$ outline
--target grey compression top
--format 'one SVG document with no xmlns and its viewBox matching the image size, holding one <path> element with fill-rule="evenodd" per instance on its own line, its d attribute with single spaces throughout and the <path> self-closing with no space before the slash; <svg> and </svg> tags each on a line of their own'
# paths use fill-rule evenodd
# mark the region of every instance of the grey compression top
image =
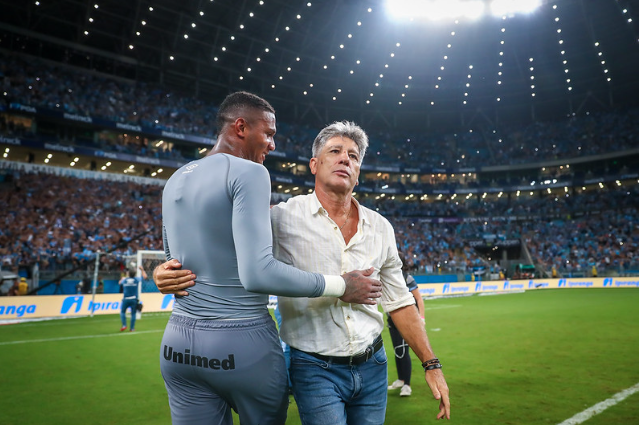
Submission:
<svg viewBox="0 0 639 425">
<path fill-rule="evenodd" d="M 226 154 L 214 154 L 183 166 L 174 173 L 165 185 L 162 202 L 164 247 L 167 259 L 178 259 L 184 268 L 191 270 L 197 275 L 196 284 L 188 289 L 189 295 L 184 297 L 176 296 L 174 313 L 195 318 L 228 319 L 256 317 L 267 313 L 268 294 L 296 297 L 318 297 L 324 292 L 325 280 L 322 274 L 304 272 L 273 259 L 269 204 L 271 191 L 269 173 L 263 165 Z"/>
</svg>

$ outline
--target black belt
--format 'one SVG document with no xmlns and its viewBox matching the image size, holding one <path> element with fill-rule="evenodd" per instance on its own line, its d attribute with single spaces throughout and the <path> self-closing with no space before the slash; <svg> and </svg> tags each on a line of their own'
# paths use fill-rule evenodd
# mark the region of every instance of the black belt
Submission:
<svg viewBox="0 0 639 425">
<path fill-rule="evenodd" d="M 365 351 L 361 354 L 353 356 L 341 357 L 343 356 L 327 356 L 319 354 L 304 352 L 316 358 L 327 362 L 336 364 L 359 365 L 367 361 L 376 353 L 383 347 L 383 341 L 380 334 L 373 342 L 372 344 L 367 347 Z"/>
</svg>

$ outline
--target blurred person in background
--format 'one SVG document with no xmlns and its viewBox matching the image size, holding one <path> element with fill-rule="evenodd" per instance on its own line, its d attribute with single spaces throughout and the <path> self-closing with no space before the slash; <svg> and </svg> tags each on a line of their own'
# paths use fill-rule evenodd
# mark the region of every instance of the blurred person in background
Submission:
<svg viewBox="0 0 639 425">
<path fill-rule="evenodd" d="M 20 280 L 18 287 L 18 295 L 26 295 L 28 291 L 28 288 L 29 286 L 25 277 L 22 277 Z"/>
<path fill-rule="evenodd" d="M 20 280 L 17 279 L 13 280 L 13 284 L 9 287 L 7 294 L 9 296 L 15 296 L 19 295 L 19 281 Z"/>
<path fill-rule="evenodd" d="M 139 298 L 140 287 L 143 278 L 145 281 L 148 277 L 143 267 L 138 265 L 138 269 L 141 270 L 142 278 L 136 276 L 136 268 L 131 266 L 128 272 L 128 277 L 124 277 L 120 280 L 119 284 L 122 288 L 123 297 L 120 315 L 122 326 L 120 330 L 121 332 L 127 329 L 126 310 L 131 309 L 130 330 L 132 333 L 135 329 L 136 315 Z"/>
<path fill-rule="evenodd" d="M 76 286 L 76 290 L 78 294 L 87 294 L 91 292 L 91 279 L 89 276 L 85 276 L 82 280 L 78 282 Z"/>
</svg>

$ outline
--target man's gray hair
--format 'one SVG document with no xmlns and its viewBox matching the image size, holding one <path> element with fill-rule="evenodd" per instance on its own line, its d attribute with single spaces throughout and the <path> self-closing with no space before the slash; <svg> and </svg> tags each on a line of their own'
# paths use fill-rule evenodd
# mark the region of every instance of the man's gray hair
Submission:
<svg viewBox="0 0 639 425">
<path fill-rule="evenodd" d="M 312 154 L 316 159 L 329 139 L 335 137 L 347 137 L 355 142 L 359 150 L 360 164 L 362 163 L 368 146 L 368 137 L 363 129 L 353 122 L 349 121 L 337 121 L 322 129 L 315 139 L 312 148 Z"/>
</svg>

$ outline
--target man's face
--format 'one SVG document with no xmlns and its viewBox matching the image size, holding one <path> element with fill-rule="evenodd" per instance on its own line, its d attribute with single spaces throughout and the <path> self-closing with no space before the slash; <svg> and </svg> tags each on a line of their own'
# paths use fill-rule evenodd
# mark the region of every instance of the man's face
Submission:
<svg viewBox="0 0 639 425">
<path fill-rule="evenodd" d="M 276 119 L 273 113 L 264 111 L 256 114 L 248 120 L 246 122 L 245 151 L 246 159 L 262 164 L 269 153 L 275 149 L 274 136 L 276 132 Z"/>
<path fill-rule="evenodd" d="M 337 136 L 328 140 L 316 159 L 312 158 L 310 163 L 311 171 L 316 177 L 316 184 L 329 188 L 352 191 L 357 182 L 360 171 L 360 153 L 356 143 L 348 137 Z"/>
</svg>

